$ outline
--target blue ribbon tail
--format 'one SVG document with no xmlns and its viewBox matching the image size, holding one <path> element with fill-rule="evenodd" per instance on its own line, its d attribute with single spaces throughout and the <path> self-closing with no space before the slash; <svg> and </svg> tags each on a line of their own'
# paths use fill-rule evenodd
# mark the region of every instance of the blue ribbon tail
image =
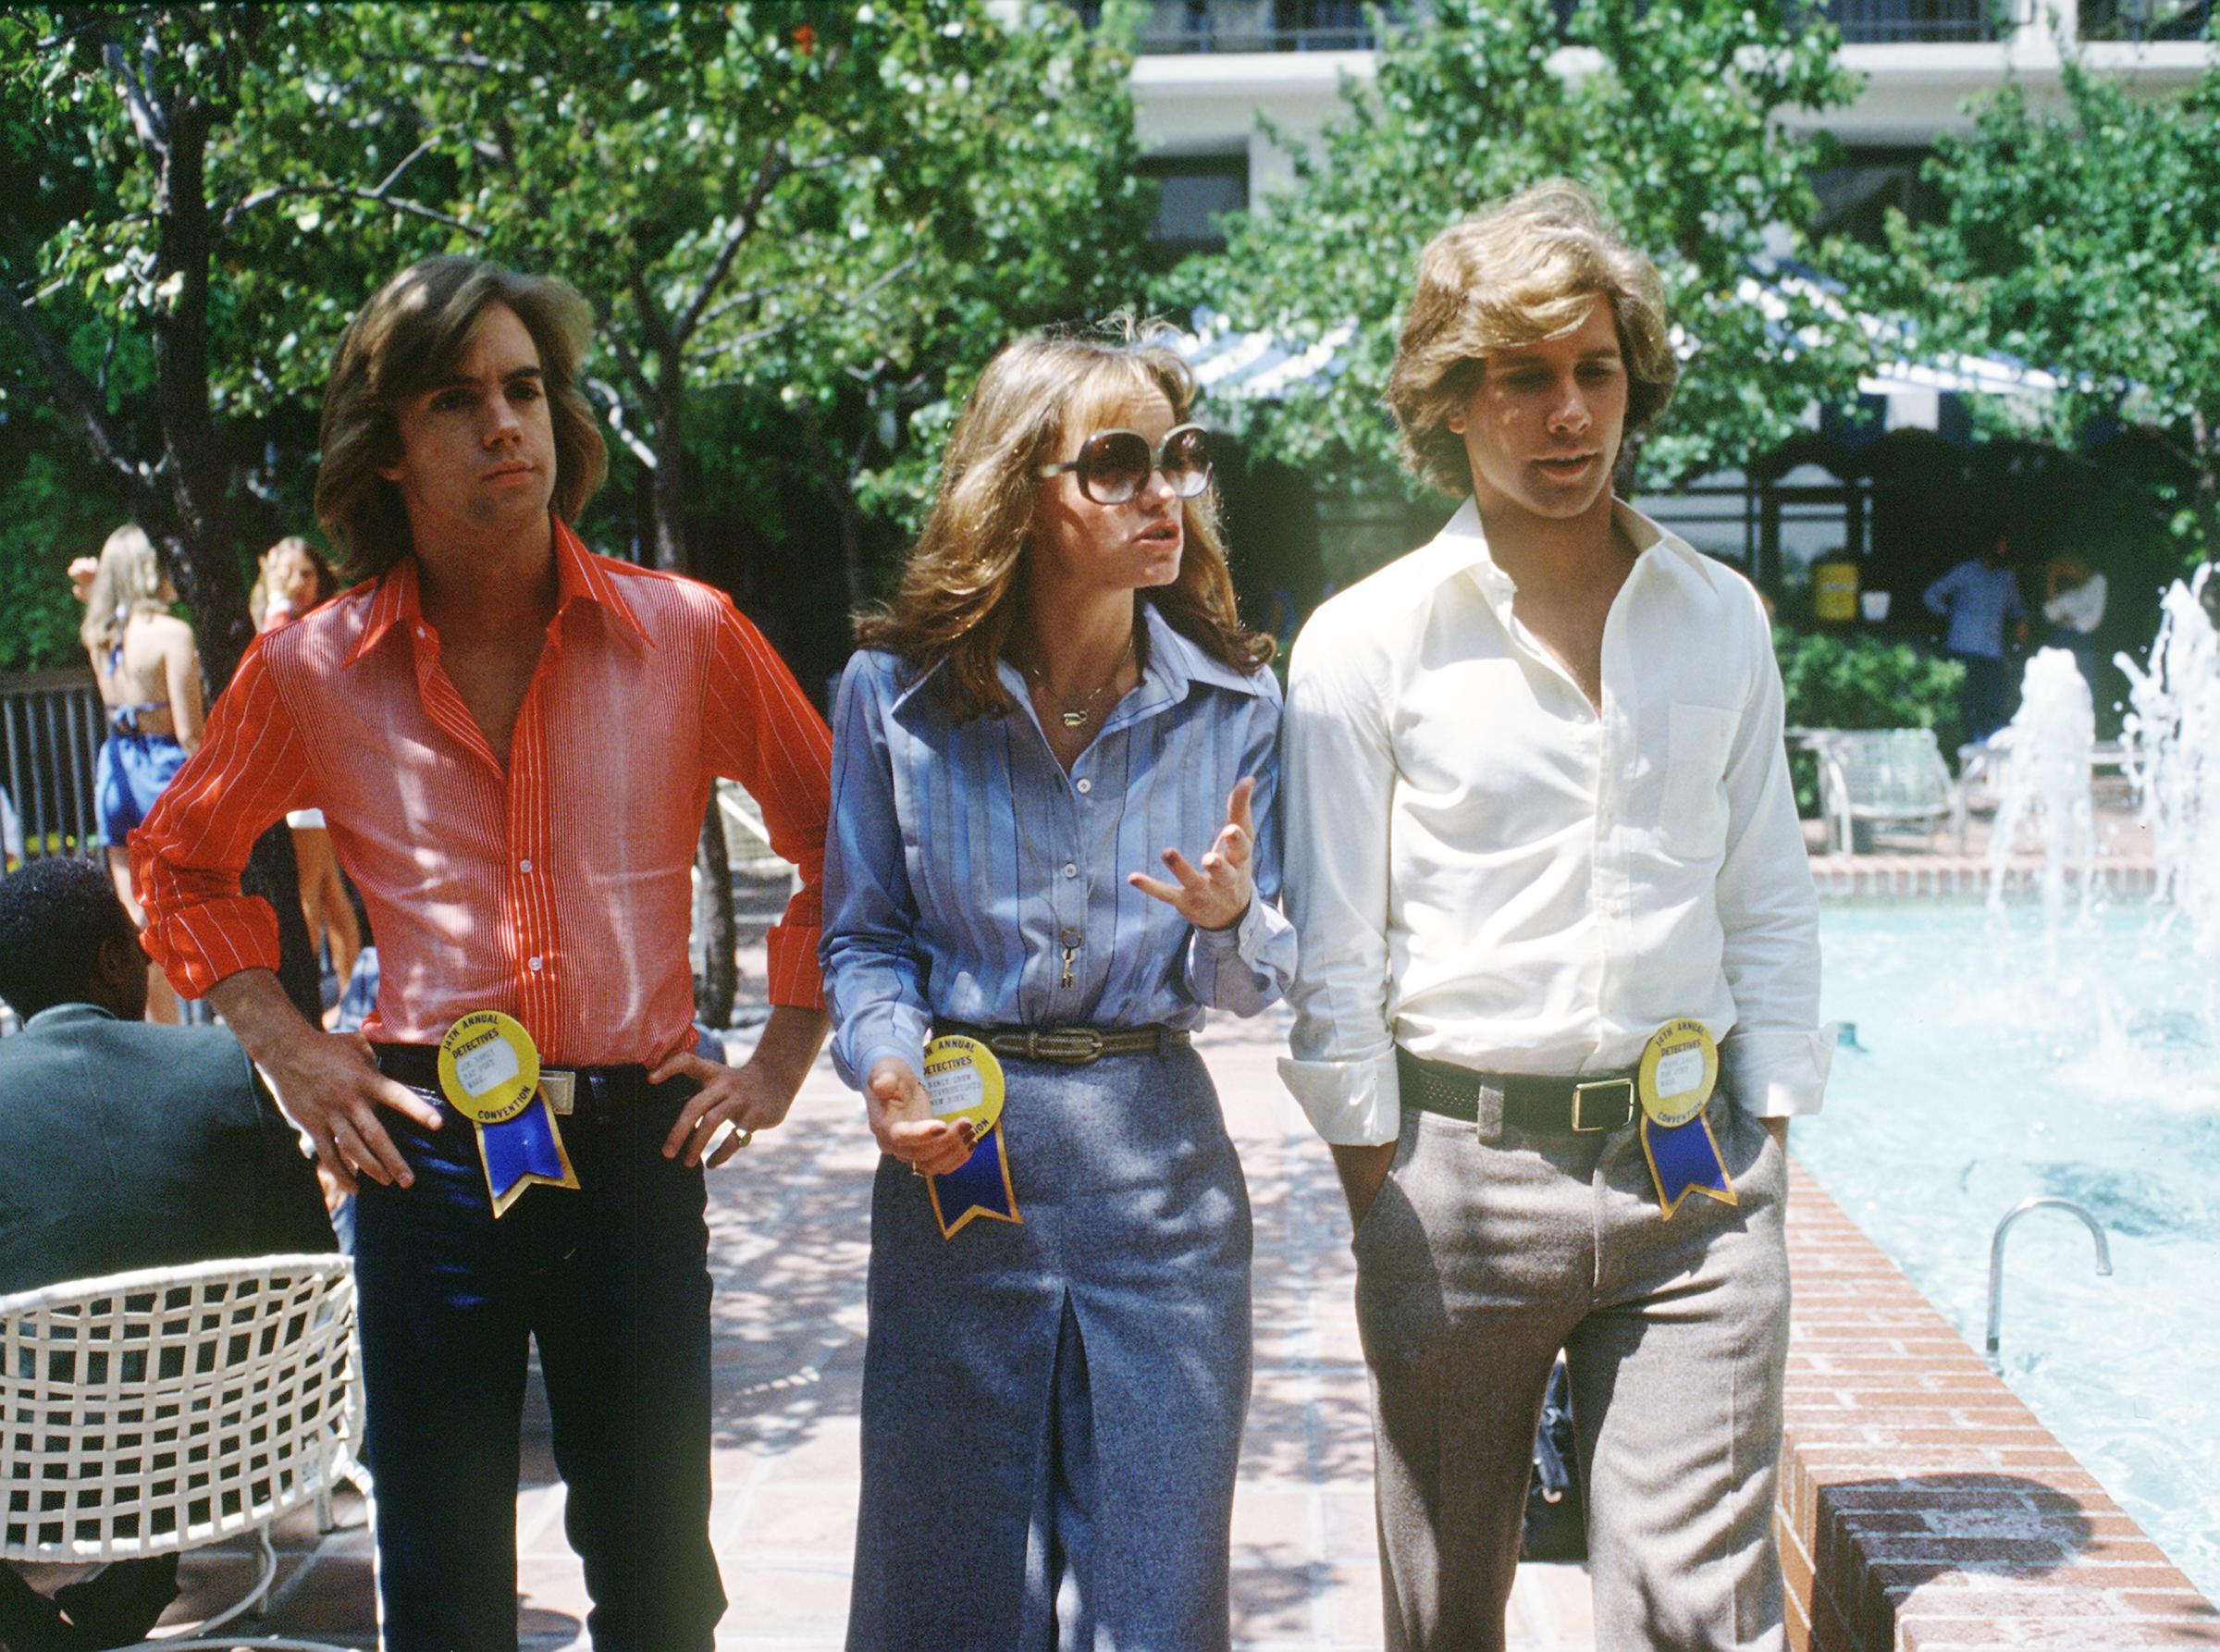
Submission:
<svg viewBox="0 0 2220 1652">
<path fill-rule="evenodd" d="M 948 1239 L 977 1215 L 1019 1224 L 1004 1142 L 1005 1131 L 997 1127 L 981 1138 L 969 1157 L 958 1168 L 944 1175 L 929 1178 L 936 1217 Z"/>
<path fill-rule="evenodd" d="M 561 1186 L 577 1186 L 556 1132 L 555 1124 L 544 1097 L 536 1096 L 518 1116 L 495 1125 L 481 1125 L 478 1130 L 486 1175 L 496 1214 L 501 1214 L 523 1187 L 536 1179 Z"/>
<path fill-rule="evenodd" d="M 1679 1127 L 1664 1128 L 1645 1116 L 1642 1122 L 1643 1141 L 1664 1216 L 1669 1220 L 1686 1193 L 1695 1190 L 1728 1203 L 1736 1202 L 1729 1175 L 1704 1117 L 1700 1116 Z"/>
</svg>

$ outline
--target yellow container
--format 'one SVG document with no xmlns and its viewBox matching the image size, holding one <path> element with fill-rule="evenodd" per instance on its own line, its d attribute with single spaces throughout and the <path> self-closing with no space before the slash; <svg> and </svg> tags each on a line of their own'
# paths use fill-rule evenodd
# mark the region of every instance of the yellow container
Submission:
<svg viewBox="0 0 2220 1652">
<path fill-rule="evenodd" d="M 1856 621 L 1859 610 L 1859 565 L 1854 561 L 1840 559 L 1815 563 L 1811 571 L 1814 618 L 1820 622 L 1847 623 Z"/>
</svg>

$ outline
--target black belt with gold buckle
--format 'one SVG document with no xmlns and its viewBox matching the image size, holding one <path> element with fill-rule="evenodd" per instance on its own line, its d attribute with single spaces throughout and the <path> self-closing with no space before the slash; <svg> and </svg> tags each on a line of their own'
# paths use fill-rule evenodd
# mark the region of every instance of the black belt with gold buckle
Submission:
<svg viewBox="0 0 2220 1652">
<path fill-rule="evenodd" d="M 1479 1094 L 1483 1089 L 1501 1093 L 1503 1122 L 1529 1130 L 1564 1134 L 1603 1133 L 1624 1127 L 1636 1113 L 1634 1077 L 1631 1073 L 1591 1075 L 1574 1078 L 1484 1073 L 1415 1056 L 1398 1047 L 1397 1062 L 1403 1103 L 1466 1123 L 1477 1123 Z"/>
<path fill-rule="evenodd" d="M 984 1026 L 947 1022 L 936 1024 L 935 1032 L 975 1038 L 999 1057 L 1075 1066 L 1090 1064 L 1104 1056 L 1129 1054 L 1162 1054 L 1190 1045 L 1192 1037 L 1187 1030 L 1155 1024 L 1127 1028 L 1098 1028 L 1087 1025 L 1037 1026 Z"/>
</svg>

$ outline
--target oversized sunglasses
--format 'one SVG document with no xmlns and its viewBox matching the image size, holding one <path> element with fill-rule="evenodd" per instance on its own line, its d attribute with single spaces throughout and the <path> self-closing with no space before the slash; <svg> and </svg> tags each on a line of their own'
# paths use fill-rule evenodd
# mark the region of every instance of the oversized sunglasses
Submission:
<svg viewBox="0 0 2220 1652">
<path fill-rule="evenodd" d="M 1172 428 L 1153 452 L 1141 434 L 1122 428 L 1098 432 L 1087 437 L 1076 460 L 1040 467 L 1042 478 L 1074 472 L 1083 495 L 1098 504 L 1122 504 L 1134 499 L 1143 490 L 1152 473 L 1161 469 L 1176 498 L 1192 499 L 1207 488 L 1212 472 L 1207 433 L 1200 425 L 1189 424 Z"/>
</svg>

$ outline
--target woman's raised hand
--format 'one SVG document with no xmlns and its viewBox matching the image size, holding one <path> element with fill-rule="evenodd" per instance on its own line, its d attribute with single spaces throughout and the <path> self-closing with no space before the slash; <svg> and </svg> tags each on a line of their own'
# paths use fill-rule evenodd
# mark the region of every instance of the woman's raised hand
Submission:
<svg viewBox="0 0 2220 1652">
<path fill-rule="evenodd" d="M 1251 866 L 1255 846 L 1251 803 L 1255 783 L 1252 776 L 1239 781 L 1227 798 L 1226 823 L 1197 869 L 1176 847 L 1164 850 L 1162 859 L 1178 881 L 1174 884 L 1135 871 L 1127 880 L 1134 887 L 1170 905 L 1198 929 L 1223 930 L 1234 926 L 1246 913 L 1254 893 Z"/>
<path fill-rule="evenodd" d="M 915 1071 L 904 1061 L 889 1055 L 874 1063 L 864 1086 L 870 1125 L 883 1152 L 926 1175 L 944 1175 L 960 1167 L 971 1154 L 978 1139 L 969 1119 L 951 1122 L 934 1117 L 926 1092 Z"/>
</svg>

